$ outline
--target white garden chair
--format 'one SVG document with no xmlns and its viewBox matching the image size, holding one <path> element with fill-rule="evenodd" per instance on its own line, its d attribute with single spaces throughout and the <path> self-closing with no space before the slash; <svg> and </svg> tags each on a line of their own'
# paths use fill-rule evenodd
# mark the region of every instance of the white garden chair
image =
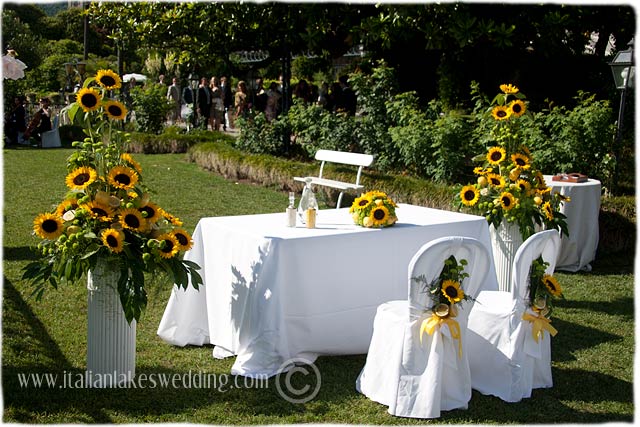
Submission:
<svg viewBox="0 0 640 427">
<path fill-rule="evenodd" d="M 445 261 L 452 255 L 458 260 L 465 259 L 469 262 L 464 270 L 471 275 L 462 282 L 463 291 L 474 296 L 484 281 L 491 262 L 488 250 L 477 240 L 464 237 L 447 237 L 432 241 L 421 247 L 411 260 L 408 270 L 409 279 L 408 300 L 386 302 L 379 306 L 374 321 L 374 330 L 365 365 L 356 382 L 357 390 L 373 400 L 388 406 L 388 412 L 396 416 L 420 418 L 438 418 L 442 410 L 466 409 L 471 396 L 471 381 L 467 357 L 469 353 L 466 346 L 466 325 L 472 302 L 466 300 L 461 306 L 455 319 L 460 327 L 460 341 L 453 338 L 448 326 L 440 325 L 432 335 L 424 334 L 421 343 L 420 332 L 422 321 L 432 316 L 430 293 L 412 278 L 424 275 L 429 284 L 440 275 Z"/>
<path fill-rule="evenodd" d="M 546 270 L 548 275 L 553 272 L 560 247 L 560 236 L 556 230 L 547 230 L 535 234 L 527 239 L 517 251 L 513 263 L 511 291 L 484 291 L 479 294 L 469 317 L 468 349 L 471 355 L 470 360 L 472 387 L 484 394 L 493 395 L 507 402 L 516 402 L 531 396 L 532 389 L 552 387 L 551 360 L 551 338 L 548 331 L 543 330 L 543 335 L 536 340 L 532 333 L 532 322 L 522 319 L 524 313 L 528 311 L 528 286 L 530 270 L 533 261 L 541 256 L 549 264 Z"/>
</svg>

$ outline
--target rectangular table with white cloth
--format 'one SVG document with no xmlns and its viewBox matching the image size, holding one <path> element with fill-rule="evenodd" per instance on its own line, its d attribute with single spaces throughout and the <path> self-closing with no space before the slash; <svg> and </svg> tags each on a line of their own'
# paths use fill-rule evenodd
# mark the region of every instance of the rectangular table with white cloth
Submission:
<svg viewBox="0 0 640 427">
<path fill-rule="evenodd" d="M 303 358 L 311 362 L 319 355 L 365 354 L 368 350 L 376 308 L 382 302 L 407 298 L 408 262 L 422 245 L 436 238 L 457 235 L 476 238 L 491 251 L 488 224 L 483 217 L 401 204 L 396 211 L 399 221 L 392 228 L 368 229 L 354 225 L 347 208 L 318 211 L 316 229 L 307 229 L 299 223 L 295 228 L 286 227 L 285 213 L 239 216 L 202 218 L 195 229 L 193 247 L 184 257 L 200 265 L 204 284 L 199 290 L 174 288 L 158 329 L 158 335 L 167 342 L 177 346 L 215 344 L 214 357 L 238 356 L 232 368 L 232 374 L 249 376 L 278 374 L 283 363 L 294 358 Z M 495 270 L 491 261 L 490 272 L 482 289 L 497 290 Z"/>
<path fill-rule="evenodd" d="M 563 181 L 553 181 L 553 175 L 544 175 L 546 184 L 554 191 L 572 200 L 563 204 L 560 210 L 567 218 L 569 236 L 562 236 L 561 246 L 556 265 L 556 270 L 575 272 L 581 270 L 591 271 L 590 263 L 595 259 L 599 238 L 599 213 L 601 202 L 601 182 L 593 179 L 580 183 L 575 183 Z"/>
</svg>

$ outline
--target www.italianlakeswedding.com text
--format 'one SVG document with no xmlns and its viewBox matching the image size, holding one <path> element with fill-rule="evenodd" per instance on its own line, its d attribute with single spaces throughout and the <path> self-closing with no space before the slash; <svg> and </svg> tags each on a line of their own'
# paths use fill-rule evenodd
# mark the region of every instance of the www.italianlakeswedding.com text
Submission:
<svg viewBox="0 0 640 427">
<path fill-rule="evenodd" d="M 17 373 L 18 381 L 21 388 L 75 389 L 110 387 L 114 388 L 153 389 L 157 388 L 212 389 L 222 393 L 234 389 L 268 389 L 268 377 L 247 377 L 197 371 L 190 371 L 183 373 L 140 373 L 136 374 L 116 372 L 111 373 L 75 372 L 69 372 L 65 370 L 61 373 Z"/>
</svg>

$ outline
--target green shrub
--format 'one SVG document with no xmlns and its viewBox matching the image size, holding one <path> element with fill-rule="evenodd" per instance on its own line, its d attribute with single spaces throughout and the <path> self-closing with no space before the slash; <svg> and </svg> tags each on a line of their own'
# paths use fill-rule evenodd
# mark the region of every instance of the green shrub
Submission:
<svg viewBox="0 0 640 427">
<path fill-rule="evenodd" d="M 131 90 L 132 104 L 135 115 L 136 130 L 139 132 L 158 134 L 162 132 L 164 123 L 167 115 L 172 106 L 166 101 L 166 87 L 158 84 L 147 84 L 143 87 L 137 86 Z"/>
</svg>

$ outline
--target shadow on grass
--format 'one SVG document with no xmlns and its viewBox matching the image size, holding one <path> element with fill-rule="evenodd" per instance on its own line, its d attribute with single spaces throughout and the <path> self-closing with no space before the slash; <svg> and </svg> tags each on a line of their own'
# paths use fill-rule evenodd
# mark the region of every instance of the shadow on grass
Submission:
<svg viewBox="0 0 640 427">
<path fill-rule="evenodd" d="M 25 246 L 21 247 L 11 247 L 3 246 L 3 259 L 7 261 L 30 261 L 39 259 L 39 255 L 34 251 L 32 247 Z"/>
</svg>

